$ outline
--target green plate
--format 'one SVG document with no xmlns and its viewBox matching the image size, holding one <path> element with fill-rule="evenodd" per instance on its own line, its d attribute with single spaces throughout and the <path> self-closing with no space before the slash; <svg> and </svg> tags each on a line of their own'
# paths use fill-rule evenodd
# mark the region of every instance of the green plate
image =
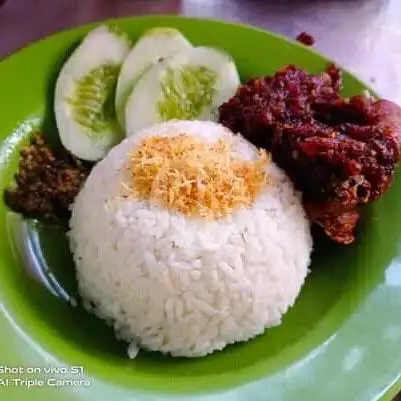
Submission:
<svg viewBox="0 0 401 401">
<path fill-rule="evenodd" d="M 63 230 L 46 228 L 21 220 L 0 204 L 0 336 L 0 399 L 39 401 L 108 400 L 161 401 L 178 399 L 188 401 L 258 401 L 275 400 L 320 401 L 324 400 L 365 401 L 390 398 L 399 387 L 401 367 L 401 225 L 398 221 L 401 217 L 401 177 L 398 177 L 392 189 L 378 202 L 366 209 L 356 245 L 342 248 L 325 240 L 318 241 L 313 257 L 312 272 L 296 304 L 285 317 L 282 325 L 247 343 L 237 345 L 202 359 L 190 360 L 162 357 L 156 353 L 142 353 L 134 362 L 127 359 L 123 345 L 114 340 L 112 333 L 102 322 L 78 309 L 71 308 L 66 301 L 75 295 L 74 269 Z M 30 46 L 0 63 L 0 190 L 11 184 L 18 160 L 18 151 L 35 125 L 41 125 L 53 140 L 58 140 L 52 110 L 52 95 L 58 70 L 71 50 L 92 26 L 86 26 L 61 33 Z M 180 29 L 194 44 L 216 46 L 226 50 L 234 57 L 243 78 L 272 73 L 290 62 L 313 72 L 320 72 L 328 60 L 309 49 L 278 36 L 251 27 L 220 22 L 174 17 L 151 17 L 113 21 L 136 39 L 144 29 L 155 26 L 171 26 Z M 350 74 L 344 73 L 344 94 L 349 95 L 359 93 L 365 86 Z"/>
</svg>

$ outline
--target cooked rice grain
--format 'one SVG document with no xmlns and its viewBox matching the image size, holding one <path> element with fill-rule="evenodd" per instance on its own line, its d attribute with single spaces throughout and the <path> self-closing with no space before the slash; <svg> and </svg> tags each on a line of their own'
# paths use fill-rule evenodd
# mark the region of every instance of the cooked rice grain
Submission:
<svg viewBox="0 0 401 401">
<path fill-rule="evenodd" d="M 70 225 L 70 242 L 75 260 L 80 291 L 90 309 L 102 318 L 112 321 L 118 337 L 127 341 L 131 350 L 136 350 L 136 345 L 176 356 L 196 357 L 205 355 L 235 342 L 247 340 L 264 332 L 266 328 L 279 324 L 283 315 L 294 303 L 307 275 L 312 245 L 309 223 L 302 207 L 299 196 L 284 173 L 271 162 L 265 169 L 272 181 L 257 198 L 253 206 L 216 220 L 206 220 L 182 215 L 141 200 L 121 196 L 122 184 L 127 179 L 125 167 L 130 154 L 142 139 L 152 135 L 173 136 L 186 133 L 211 143 L 221 138 L 232 141 L 233 155 L 251 161 L 259 157 L 257 149 L 239 136 L 234 136 L 220 125 L 210 122 L 171 121 L 144 130 L 128 138 L 112 150 L 93 170 L 74 203 Z"/>
</svg>

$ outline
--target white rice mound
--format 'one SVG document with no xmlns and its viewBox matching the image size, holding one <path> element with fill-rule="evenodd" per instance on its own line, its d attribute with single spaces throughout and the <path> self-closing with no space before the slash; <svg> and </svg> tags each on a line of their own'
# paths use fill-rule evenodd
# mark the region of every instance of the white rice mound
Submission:
<svg viewBox="0 0 401 401">
<path fill-rule="evenodd" d="M 269 185 L 250 208 L 236 211 L 231 216 L 212 221 L 186 217 L 172 211 L 135 199 L 124 199 L 120 197 L 127 158 L 141 138 L 154 135 L 190 134 L 212 143 L 223 137 L 233 138 L 233 153 L 246 160 L 257 158 L 257 149 L 239 136 L 232 133 L 217 123 L 201 121 L 170 121 L 146 129 L 128 138 L 109 152 L 105 159 L 96 165 L 74 203 L 70 225 L 70 244 L 75 260 L 80 293 L 85 301 L 86 307 L 113 325 L 118 338 L 127 341 L 133 358 L 137 346 L 177 356 L 199 357 L 224 348 L 228 344 L 248 340 L 264 332 L 266 328 L 280 324 L 283 315 L 294 303 L 307 276 L 312 246 L 310 225 L 303 209 L 299 195 L 286 175 L 272 163 L 266 168 L 275 185 Z"/>
</svg>

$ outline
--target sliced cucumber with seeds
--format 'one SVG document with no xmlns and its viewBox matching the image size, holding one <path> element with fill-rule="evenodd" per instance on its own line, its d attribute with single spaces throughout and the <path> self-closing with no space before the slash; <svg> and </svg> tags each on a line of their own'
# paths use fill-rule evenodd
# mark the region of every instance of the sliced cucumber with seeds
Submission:
<svg viewBox="0 0 401 401">
<path fill-rule="evenodd" d="M 141 37 L 135 45 L 123 63 L 118 80 L 115 103 L 118 120 L 123 128 L 125 128 L 125 107 L 127 100 L 133 89 L 139 77 L 151 67 L 158 62 L 178 52 L 192 47 L 189 41 L 175 28 L 154 28 L 147 31 Z"/>
<path fill-rule="evenodd" d="M 218 114 L 218 107 L 234 95 L 240 83 L 239 76 L 234 62 L 230 56 L 224 52 L 213 48 L 205 47 L 196 47 L 176 54 L 155 65 L 140 78 L 134 88 L 128 100 L 125 111 L 127 134 L 131 135 L 143 128 L 164 121 L 174 119 L 189 120 L 193 119 L 202 120 L 217 120 Z"/>
<path fill-rule="evenodd" d="M 56 120 L 61 141 L 64 147 L 81 159 L 95 161 L 104 157 L 108 150 L 122 139 L 123 134 L 116 119 L 114 105 L 115 89 L 122 62 L 129 52 L 131 45 L 128 37 L 116 27 L 100 26 L 89 33 L 63 66 L 56 83 L 55 97 L 54 104 Z"/>
</svg>

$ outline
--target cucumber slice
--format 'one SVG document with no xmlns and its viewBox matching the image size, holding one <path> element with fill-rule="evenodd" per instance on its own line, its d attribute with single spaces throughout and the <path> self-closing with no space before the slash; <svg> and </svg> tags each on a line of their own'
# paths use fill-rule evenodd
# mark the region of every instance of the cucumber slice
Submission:
<svg viewBox="0 0 401 401">
<path fill-rule="evenodd" d="M 218 107 L 234 95 L 240 83 L 239 76 L 234 62 L 230 56 L 224 52 L 213 48 L 205 47 L 196 47 L 176 54 L 155 65 L 140 78 L 134 88 L 128 100 L 125 111 L 127 134 L 131 135 L 141 129 L 154 124 L 173 119 L 188 120 L 211 120 L 216 121 L 218 116 Z"/>
<path fill-rule="evenodd" d="M 128 98 L 132 91 L 135 84 L 140 76 L 148 69 L 161 60 L 174 54 L 192 47 L 190 43 L 178 30 L 171 28 L 154 28 L 145 32 L 135 45 L 123 63 L 118 80 L 116 92 L 116 98 L 115 102 L 118 121 L 123 128 L 125 128 L 125 106 Z"/>
<path fill-rule="evenodd" d="M 127 36 L 116 28 L 107 26 L 100 26 L 89 33 L 63 66 L 56 83 L 54 106 L 57 125 L 61 141 L 64 147 L 79 158 L 86 160 L 95 161 L 104 157 L 108 150 L 122 139 L 123 135 L 115 117 L 114 102 L 115 89 L 122 62 L 129 52 L 131 44 Z"/>
</svg>

